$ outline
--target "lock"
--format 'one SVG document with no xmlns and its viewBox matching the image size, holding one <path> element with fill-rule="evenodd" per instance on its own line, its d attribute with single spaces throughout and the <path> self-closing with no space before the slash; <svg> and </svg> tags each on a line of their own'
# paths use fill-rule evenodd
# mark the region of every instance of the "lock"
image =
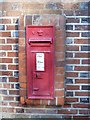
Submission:
<svg viewBox="0 0 90 120">
<path fill-rule="evenodd" d="M 28 89 L 27 87 L 28 97 L 30 99 L 54 99 L 54 57 L 55 59 L 54 54 L 54 26 L 28 26 L 30 25 L 26 26 L 26 48 L 27 70 L 27 79 Z"/>
</svg>

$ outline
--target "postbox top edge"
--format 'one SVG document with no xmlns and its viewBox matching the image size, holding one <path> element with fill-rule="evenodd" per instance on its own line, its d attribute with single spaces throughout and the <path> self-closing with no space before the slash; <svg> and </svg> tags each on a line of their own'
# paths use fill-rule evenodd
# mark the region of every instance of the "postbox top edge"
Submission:
<svg viewBox="0 0 90 120">
<path fill-rule="evenodd" d="M 27 28 L 54 28 L 54 26 L 53 25 L 49 25 L 45 26 L 44 24 L 44 26 L 34 25 L 26 25 Z"/>
</svg>

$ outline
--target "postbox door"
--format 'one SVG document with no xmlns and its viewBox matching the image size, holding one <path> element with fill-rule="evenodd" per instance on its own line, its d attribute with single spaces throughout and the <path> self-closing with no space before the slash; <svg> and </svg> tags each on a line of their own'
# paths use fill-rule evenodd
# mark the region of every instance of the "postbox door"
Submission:
<svg viewBox="0 0 90 120">
<path fill-rule="evenodd" d="M 33 78 L 32 87 L 32 95 L 35 96 L 50 96 L 51 92 L 50 94 L 51 91 L 50 88 L 52 85 L 50 83 L 50 68 L 51 66 L 50 61 L 49 57 L 50 59 L 50 52 L 44 52 L 46 53 L 40 52 L 33 52 L 32 55 L 32 63 L 33 67 L 31 68 L 33 68 L 32 72 L 33 76 L 32 74 Z"/>
</svg>

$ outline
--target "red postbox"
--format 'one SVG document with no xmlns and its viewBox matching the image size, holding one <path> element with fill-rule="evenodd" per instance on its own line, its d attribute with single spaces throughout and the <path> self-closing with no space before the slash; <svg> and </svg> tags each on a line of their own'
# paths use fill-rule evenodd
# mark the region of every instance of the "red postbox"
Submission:
<svg viewBox="0 0 90 120">
<path fill-rule="evenodd" d="M 27 26 L 26 29 L 26 44 L 27 62 L 27 84 L 28 98 L 33 99 L 53 99 L 54 97 L 54 27 L 52 26 Z"/>
</svg>

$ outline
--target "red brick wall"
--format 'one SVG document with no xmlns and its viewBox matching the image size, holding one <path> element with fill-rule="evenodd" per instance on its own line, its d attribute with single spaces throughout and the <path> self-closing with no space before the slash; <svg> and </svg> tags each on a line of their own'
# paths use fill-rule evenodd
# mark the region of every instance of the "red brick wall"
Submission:
<svg viewBox="0 0 90 120">
<path fill-rule="evenodd" d="M 1 118 L 7 118 L 7 116 L 11 118 L 18 118 L 22 117 L 26 118 L 35 117 L 41 118 L 39 117 L 47 117 L 70 118 L 89 118 L 90 100 L 89 96 L 90 94 L 89 89 L 90 91 L 90 83 L 89 81 L 90 75 L 88 71 L 89 69 L 89 58 L 88 60 L 90 48 L 89 44 L 89 40 L 88 38 L 90 37 L 89 26 L 90 17 L 88 15 L 88 2 L 71 3 L 53 2 L 48 2 L 42 3 L 44 2 L 33 3 L 27 2 L 25 3 L 21 2 L 21 3 L 17 2 L 13 3 L 7 2 L 9 3 L 0 3 L 0 58 L 0 74 L 1 72 L 0 79 L 0 114 Z M 61 77 L 55 79 L 60 80 L 64 80 L 65 94 L 64 105 L 62 106 L 54 107 L 56 106 L 41 106 L 39 105 L 37 100 L 32 101 L 35 105 L 30 106 L 26 105 L 22 105 L 20 102 L 20 89 L 24 90 L 26 87 L 26 77 L 24 74 L 26 74 L 25 68 L 26 68 L 25 64 L 18 59 L 22 58 L 22 61 L 25 61 L 25 22 L 26 24 L 25 19 L 26 14 L 31 16 L 29 23 L 30 24 L 36 24 L 36 25 L 42 22 L 44 26 L 47 22 L 45 18 L 44 20 L 40 19 L 41 16 L 45 16 L 50 17 L 50 15 L 54 16 L 58 16 L 63 15 L 66 17 L 66 37 L 65 41 L 61 40 L 60 41 L 56 40 L 57 44 L 62 44 L 62 42 L 65 42 L 65 51 L 66 55 L 65 57 L 66 61 L 64 65 L 65 71 L 65 79 Z M 57 55 L 57 59 L 62 58 L 61 50 L 64 48 L 60 46 L 59 45 L 60 49 L 56 47 L 56 51 L 57 51 L 61 52 Z M 63 70 L 59 69 L 58 71 L 57 69 L 58 75 L 63 74 Z M 63 63 L 62 64 L 58 62 L 59 68 L 61 65 L 62 67 Z M 54 22 L 57 27 L 57 20 L 56 19 Z M 24 82 L 20 84 L 20 79 Z M 42 104 L 47 104 L 46 101 L 42 101 L 45 102 Z M 52 102 L 51 102 L 51 105 L 56 104 Z M 22 54 L 19 54 L 20 50 Z M 22 67 L 20 69 L 20 66 L 24 66 Z M 23 71 L 23 75 L 21 75 Z M 50 101 L 47 102 L 50 103 Z M 23 96 L 23 91 L 22 94 Z M 59 94 L 61 93 L 60 91 Z M 28 99 L 27 102 L 28 104 Z"/>
</svg>

